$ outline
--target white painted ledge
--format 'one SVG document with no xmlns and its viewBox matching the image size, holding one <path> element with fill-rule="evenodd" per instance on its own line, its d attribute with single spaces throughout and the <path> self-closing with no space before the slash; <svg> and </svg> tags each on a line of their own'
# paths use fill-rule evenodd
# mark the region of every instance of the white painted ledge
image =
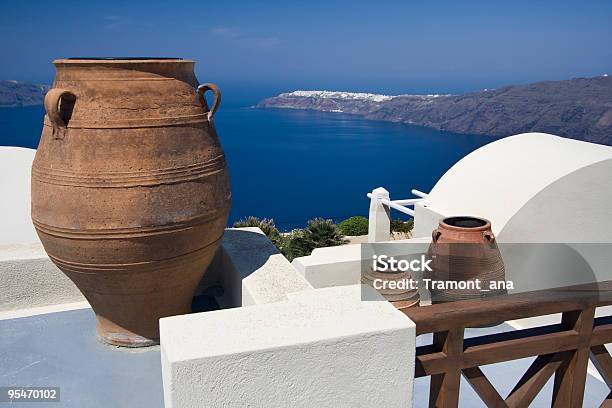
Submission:
<svg viewBox="0 0 612 408">
<path fill-rule="evenodd" d="M 386 301 L 361 301 L 361 285 L 339 287 L 313 290 L 290 294 L 288 301 L 160 319 L 162 366 L 165 408 L 225 407 L 264 407 L 268 408 L 303 407 L 411 407 L 415 350 L 415 324 Z M 370 287 L 364 287 L 368 297 L 382 299 Z"/>
<path fill-rule="evenodd" d="M 21 309 L 43 308 L 39 311 L 44 311 L 47 306 L 87 302 L 85 298 L 72 282 L 49 260 L 41 243 L 0 245 L 0 312 L 19 311 L 15 316 L 20 316 L 28 311 Z M 35 309 L 32 313 L 37 314 Z"/>
<path fill-rule="evenodd" d="M 23 309 L 0 311 L 0 320 L 14 319 L 46 314 L 91 308 L 90 304 L 86 300 L 70 303 L 65 303 L 53 305 L 35 307 Z"/>
<path fill-rule="evenodd" d="M 226 228 L 222 243 L 221 262 L 214 264 L 209 272 L 213 276 L 217 276 L 233 306 L 244 306 L 276 302 L 286 300 L 289 293 L 312 289 L 311 285 L 296 270 L 263 233 L 260 228 L 252 227 L 246 228 Z"/>
<path fill-rule="evenodd" d="M 226 229 L 221 247 L 199 287 L 204 288 L 216 282 L 221 283 L 226 293 L 224 307 L 231 307 L 273 302 L 286 300 L 289 293 L 312 289 L 312 287 L 278 251 L 259 228 Z M 0 311 L 4 317 L 12 314 L 17 317 L 47 310 L 60 311 L 64 304 L 67 311 L 73 308 L 73 304 L 88 305 L 82 294 L 70 280 L 50 261 L 41 244 L 39 242 L 30 244 L 0 245 Z"/>
<path fill-rule="evenodd" d="M 362 244 L 353 244 L 333 247 L 318 248 L 313 251 L 311 255 L 294 259 L 292 265 L 313 287 L 318 288 L 347 285 L 352 285 L 360 283 L 362 262 L 370 259 L 370 254 L 364 253 Z M 390 244 L 386 249 L 386 255 L 408 255 L 412 253 L 424 252 L 431 241 L 431 237 L 394 240 L 376 243 L 376 245 Z"/>
</svg>

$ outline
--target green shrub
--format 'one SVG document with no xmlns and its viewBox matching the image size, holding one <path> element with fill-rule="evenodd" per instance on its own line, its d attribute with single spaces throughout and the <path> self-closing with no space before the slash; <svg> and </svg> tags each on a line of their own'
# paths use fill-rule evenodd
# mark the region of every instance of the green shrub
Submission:
<svg viewBox="0 0 612 408">
<path fill-rule="evenodd" d="M 408 233 L 412 231 L 414 225 L 414 221 L 413 219 L 409 219 L 409 220 L 405 222 L 400 219 L 396 219 L 391 221 L 391 231 L 394 232 Z"/>
<path fill-rule="evenodd" d="M 234 228 L 251 227 L 259 227 L 268 238 L 278 247 L 282 244 L 282 237 L 277 228 L 275 224 L 273 219 L 260 219 L 254 216 L 250 216 L 246 218 L 236 221 L 233 225 Z"/>
<path fill-rule="evenodd" d="M 316 218 L 308 221 L 308 225 L 305 231 L 308 238 L 314 245 L 313 249 L 321 247 L 338 246 L 347 243 L 343 235 L 338 228 L 338 226 L 329 219 Z"/>
<path fill-rule="evenodd" d="M 345 244 L 347 242 L 335 223 L 331 221 L 320 218 L 316 218 L 308 221 L 308 226 L 304 229 L 293 230 L 289 235 L 283 237 L 283 241 L 279 248 L 285 257 L 291 261 L 297 257 L 306 256 L 310 255 L 315 248 L 334 246 Z"/>
<path fill-rule="evenodd" d="M 315 248 L 343 245 L 347 242 L 336 224 L 331 221 L 320 218 L 316 218 L 308 221 L 308 226 L 304 229 L 296 229 L 287 234 L 280 234 L 272 219 L 261 219 L 251 216 L 235 222 L 232 226 L 236 228 L 249 227 L 259 227 L 286 258 L 290 261 L 298 257 L 310 255 Z"/>
<path fill-rule="evenodd" d="M 368 235 L 368 219 L 362 216 L 353 216 L 339 223 L 338 227 L 341 233 L 347 236 L 353 236 Z"/>
<path fill-rule="evenodd" d="M 311 242 L 308 239 L 304 229 L 297 229 L 292 231 L 284 237 L 283 241 L 279 249 L 282 254 L 291 262 L 294 258 L 310 255 L 313 249 Z"/>
</svg>

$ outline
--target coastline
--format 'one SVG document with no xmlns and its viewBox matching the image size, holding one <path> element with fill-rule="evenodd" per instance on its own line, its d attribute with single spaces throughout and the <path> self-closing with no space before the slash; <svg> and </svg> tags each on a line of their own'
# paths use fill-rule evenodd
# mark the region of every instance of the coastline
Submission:
<svg viewBox="0 0 612 408">
<path fill-rule="evenodd" d="M 254 107 L 263 108 L 305 110 L 356 115 L 366 119 L 409 124 L 465 135 L 487 135 L 503 137 L 515 134 L 534 132 L 550 133 L 573 139 L 608 145 L 612 145 L 612 78 L 603 75 L 590 78 L 577 78 L 560 81 L 546 81 L 523 85 L 512 85 L 496 89 L 490 89 L 459 95 L 442 94 L 414 95 L 400 95 L 394 96 L 362 93 L 321 91 L 292 91 L 262 100 Z"/>
</svg>

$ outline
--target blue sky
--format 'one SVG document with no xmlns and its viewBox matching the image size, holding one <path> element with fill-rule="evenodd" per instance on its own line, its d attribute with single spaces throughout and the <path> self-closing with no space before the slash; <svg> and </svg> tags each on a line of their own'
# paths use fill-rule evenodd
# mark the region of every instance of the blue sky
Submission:
<svg viewBox="0 0 612 408">
<path fill-rule="evenodd" d="M 411 92 L 461 92 L 509 84 L 612 73 L 612 1 L 425 1 L 250 1 L 107 1 L 103 2 L 39 1 L 2 1 L 0 5 L 0 78 L 49 83 L 54 75 L 51 60 L 59 57 L 84 56 L 178 56 L 197 60 L 196 72 L 201 81 L 213 81 L 247 91 L 255 88 L 273 91 L 297 88 L 325 88 L 394 93 Z"/>
</svg>

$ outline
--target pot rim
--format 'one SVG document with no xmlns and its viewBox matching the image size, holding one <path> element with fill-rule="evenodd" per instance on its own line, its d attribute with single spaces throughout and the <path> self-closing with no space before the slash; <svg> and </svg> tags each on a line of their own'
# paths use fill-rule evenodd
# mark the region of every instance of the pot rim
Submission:
<svg viewBox="0 0 612 408">
<path fill-rule="evenodd" d="M 465 215 L 460 215 L 458 216 L 452 216 L 443 218 L 439 222 L 439 226 L 445 229 L 449 230 L 465 232 L 479 232 L 486 231 L 491 229 L 491 222 L 486 219 L 478 217 Z M 455 219 L 458 218 L 464 218 L 477 220 L 485 223 L 481 226 L 473 227 L 461 227 L 453 225 L 447 223 L 447 220 Z"/>
<path fill-rule="evenodd" d="M 159 64 L 169 64 L 184 63 L 193 64 L 195 61 L 187 59 L 170 57 L 73 57 L 69 58 L 57 59 L 53 61 L 53 65 L 76 64 L 146 64 L 150 63 Z"/>
</svg>

